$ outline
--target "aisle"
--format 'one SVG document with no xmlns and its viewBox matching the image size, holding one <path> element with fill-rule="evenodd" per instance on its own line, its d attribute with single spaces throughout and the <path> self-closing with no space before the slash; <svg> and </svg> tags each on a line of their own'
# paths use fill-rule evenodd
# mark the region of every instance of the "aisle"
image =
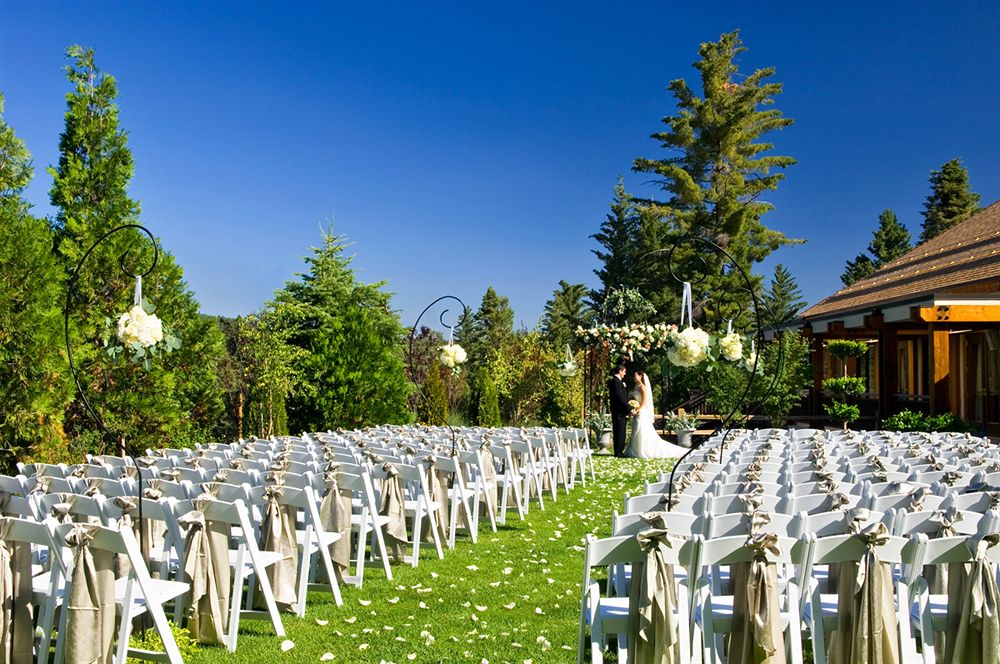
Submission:
<svg viewBox="0 0 1000 664">
<path fill-rule="evenodd" d="M 496 534 L 481 530 L 478 546 L 460 539 L 454 550 L 446 551 L 444 560 L 422 557 L 419 568 L 394 566 L 394 582 L 389 582 L 375 569 L 368 570 L 362 590 L 344 585 L 344 607 L 337 608 L 326 594 L 310 594 L 306 619 L 282 618 L 294 648 L 282 653 L 280 640 L 269 634 L 265 622 L 242 621 L 238 652 L 229 655 L 223 648 L 199 648 L 191 663 L 290 662 L 318 662 L 327 651 L 334 656 L 333 662 L 436 662 L 440 661 L 503 662 L 567 662 L 575 659 L 583 535 L 609 536 L 612 510 L 619 509 L 625 492 L 638 493 L 644 479 L 654 480 L 657 474 L 669 468 L 671 461 L 595 457 L 597 481 L 577 487 L 541 512 L 534 503 L 527 519 L 522 524 L 514 513 Z"/>
</svg>

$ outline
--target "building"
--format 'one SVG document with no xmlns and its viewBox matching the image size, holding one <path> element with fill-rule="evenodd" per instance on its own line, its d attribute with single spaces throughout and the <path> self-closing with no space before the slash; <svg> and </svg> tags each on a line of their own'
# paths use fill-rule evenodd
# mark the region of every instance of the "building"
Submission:
<svg viewBox="0 0 1000 664">
<path fill-rule="evenodd" d="M 825 351 L 824 344 L 828 339 L 843 338 L 863 340 L 870 344 L 870 353 L 847 367 L 850 374 L 865 377 L 868 391 L 861 404 L 863 418 L 871 423 L 906 408 L 932 414 L 950 412 L 977 423 L 991 435 L 1000 435 L 1000 202 L 995 203 L 870 275 L 809 307 L 792 323 L 813 340 L 813 388 L 808 408 L 812 416 L 822 416 L 820 383 L 824 378 L 841 374 L 843 367 Z"/>
</svg>

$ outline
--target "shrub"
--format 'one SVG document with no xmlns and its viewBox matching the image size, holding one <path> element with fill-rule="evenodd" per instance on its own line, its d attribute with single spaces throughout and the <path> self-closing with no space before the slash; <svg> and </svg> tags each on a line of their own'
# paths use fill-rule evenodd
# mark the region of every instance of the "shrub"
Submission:
<svg viewBox="0 0 1000 664">
<path fill-rule="evenodd" d="M 435 365 L 428 369 L 423 395 L 418 403 L 418 411 L 421 422 L 433 426 L 440 426 L 447 423 L 449 416 L 448 400 L 444 381 L 439 367 Z"/>
<path fill-rule="evenodd" d="M 481 369 L 477 378 L 478 405 L 476 425 L 486 427 L 501 427 L 501 422 L 497 390 L 495 383 L 486 369 Z"/>
<path fill-rule="evenodd" d="M 885 419 L 882 424 L 883 429 L 898 431 L 918 431 L 935 432 L 944 431 L 964 433 L 973 431 L 977 428 L 974 423 L 969 422 L 951 413 L 945 413 L 934 416 L 928 416 L 921 413 L 908 410 L 904 410 Z"/>
<path fill-rule="evenodd" d="M 827 342 L 826 346 L 831 355 L 843 361 L 843 360 L 854 357 L 862 357 L 868 350 L 868 346 L 865 342 L 839 339 Z"/>
<path fill-rule="evenodd" d="M 866 385 L 862 378 L 854 377 L 826 378 L 822 383 L 822 387 L 826 390 L 833 396 L 840 399 L 847 398 L 855 398 L 864 394 Z"/>
<path fill-rule="evenodd" d="M 832 421 L 841 424 L 845 427 L 852 421 L 857 420 L 860 416 L 860 409 L 855 405 L 835 401 L 823 406 L 824 410 Z"/>
<path fill-rule="evenodd" d="M 182 661 L 190 661 L 198 647 L 197 642 L 191 638 L 190 633 L 186 628 L 179 627 L 171 621 L 167 621 L 181 656 Z M 156 629 L 148 629 L 144 633 L 132 632 L 129 641 L 129 647 L 140 650 L 163 652 L 164 648 L 162 640 Z M 137 664 L 145 660 L 131 657 L 126 661 L 130 664 Z"/>
</svg>

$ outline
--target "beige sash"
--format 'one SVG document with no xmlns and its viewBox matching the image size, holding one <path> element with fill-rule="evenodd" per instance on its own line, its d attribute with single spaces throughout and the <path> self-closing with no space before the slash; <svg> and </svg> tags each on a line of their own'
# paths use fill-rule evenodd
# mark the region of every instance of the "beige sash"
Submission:
<svg viewBox="0 0 1000 664">
<path fill-rule="evenodd" d="M 392 562 L 399 562 L 403 560 L 405 548 L 408 541 L 405 523 L 405 506 L 402 482 L 397 469 L 390 463 L 385 463 L 382 468 L 388 476 L 383 480 L 382 493 L 379 514 L 388 517 L 388 521 L 383 527 L 389 557 Z"/>
<path fill-rule="evenodd" d="M 278 501 L 283 494 L 282 484 L 271 484 L 264 488 L 265 511 L 261 532 L 260 550 L 277 553 L 282 557 L 274 564 L 268 567 L 267 574 L 277 603 L 289 607 L 297 602 L 296 584 L 298 569 L 296 530 L 296 508 L 282 504 Z M 258 607 L 265 606 L 262 590 L 258 587 L 255 600 Z"/>
<path fill-rule="evenodd" d="M 483 475 L 483 482 L 485 486 L 485 494 L 482 498 L 486 504 L 487 509 L 492 513 L 495 514 L 498 502 L 497 497 L 498 487 L 495 466 L 495 459 L 490 447 L 490 443 L 487 439 L 480 448 L 481 456 L 481 464 Z"/>
<path fill-rule="evenodd" d="M 9 518 L 0 518 L 0 603 L 0 664 L 15 664 L 32 661 L 33 651 L 33 616 L 32 597 L 31 552 L 30 544 L 19 542 L 7 542 L 7 536 L 13 524 Z"/>
<path fill-rule="evenodd" d="M 195 509 L 179 518 L 178 524 L 189 528 L 185 543 L 184 580 L 190 584 L 190 600 L 188 604 L 188 629 L 193 639 L 206 644 L 223 644 L 225 631 L 229 618 L 230 585 L 229 544 L 229 523 L 207 522 L 204 511 L 214 498 L 202 496 L 194 500 Z"/>
<path fill-rule="evenodd" d="M 636 534 L 636 539 L 645 556 L 644 562 L 633 565 L 630 605 L 636 607 L 636 613 L 629 626 L 630 661 L 639 664 L 680 664 L 680 653 L 679 630 L 687 627 L 677 625 L 674 611 L 677 600 L 673 566 L 666 561 L 666 550 L 672 546 L 661 513 L 650 513 L 642 516 L 653 526 Z"/>
<path fill-rule="evenodd" d="M 767 560 L 768 554 L 780 555 L 777 545 L 778 537 L 776 533 L 751 532 L 746 545 L 754 551 L 753 561 L 731 565 L 734 595 L 733 627 L 729 637 L 728 661 L 749 664 L 785 664 L 785 651 L 781 618 L 776 564 Z"/>
<path fill-rule="evenodd" d="M 1000 618 L 998 605 L 1000 598 L 996 581 L 996 568 L 987 558 L 986 551 L 1000 542 L 1000 535 L 990 534 L 975 542 L 975 560 L 970 574 L 966 577 L 961 594 L 961 611 L 954 640 L 946 649 L 945 662 L 959 664 L 991 664 L 1000 661 Z"/>
<path fill-rule="evenodd" d="M 68 612 L 66 627 L 65 661 L 72 663 L 90 663 L 112 664 L 116 612 L 113 563 L 113 555 L 110 551 L 92 550 L 90 544 L 97 527 L 91 524 L 76 524 L 66 537 L 66 543 L 73 548 L 72 588 L 65 607 Z"/>
<path fill-rule="evenodd" d="M 856 520 L 853 525 L 855 537 L 864 542 L 865 550 L 859 563 L 842 563 L 838 580 L 838 626 L 831 636 L 828 651 L 828 663 L 833 664 L 899 664 L 899 657 L 897 632 L 898 628 L 895 606 L 891 566 L 878 560 L 877 547 L 887 543 L 889 536 L 885 523 L 878 522 L 861 525 Z M 848 567 L 856 568 L 856 574 L 849 574 Z"/>
<path fill-rule="evenodd" d="M 433 542 L 433 535 L 431 529 L 436 527 L 440 541 L 447 540 L 447 525 L 449 517 L 449 495 L 447 486 L 448 478 L 447 473 L 435 468 L 435 456 L 431 454 L 423 458 L 428 465 L 427 470 L 431 502 L 437 503 L 437 509 L 432 509 L 429 519 L 430 525 L 422 534 L 422 542 Z"/>
<path fill-rule="evenodd" d="M 338 582 L 343 582 L 343 576 L 350 566 L 350 549 L 352 532 L 351 527 L 352 502 L 353 492 L 339 487 L 340 470 L 332 470 L 325 473 L 324 477 L 327 488 L 320 507 L 320 518 L 323 529 L 327 532 L 339 533 L 342 537 L 329 546 L 330 554 Z M 359 557 L 364 555 L 359 552 Z"/>
</svg>

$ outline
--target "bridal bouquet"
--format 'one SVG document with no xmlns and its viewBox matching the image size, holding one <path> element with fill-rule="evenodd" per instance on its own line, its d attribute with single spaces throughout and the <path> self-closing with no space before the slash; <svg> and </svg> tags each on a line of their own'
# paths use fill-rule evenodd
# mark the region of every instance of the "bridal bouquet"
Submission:
<svg viewBox="0 0 1000 664">
<path fill-rule="evenodd" d="M 639 410 L 640 406 L 639 402 L 635 400 L 629 400 L 628 403 L 629 408 L 633 411 L 633 413 L 637 412 Z"/>
<path fill-rule="evenodd" d="M 142 364 L 145 370 L 151 369 L 152 361 L 160 352 L 168 353 L 181 347 L 181 341 L 155 314 L 155 307 L 143 299 L 140 304 L 135 304 L 118 318 L 117 324 L 113 326 L 111 318 L 105 318 L 104 346 L 108 356 L 116 360 L 128 351 L 130 361 L 134 364 Z"/>
</svg>

